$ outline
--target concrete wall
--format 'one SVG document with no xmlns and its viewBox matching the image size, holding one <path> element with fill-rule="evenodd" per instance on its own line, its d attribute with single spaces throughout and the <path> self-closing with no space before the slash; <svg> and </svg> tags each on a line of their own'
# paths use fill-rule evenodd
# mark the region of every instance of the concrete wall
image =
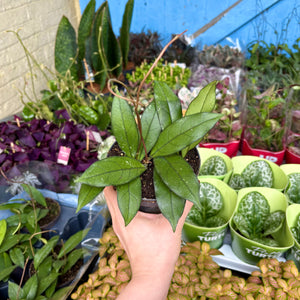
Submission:
<svg viewBox="0 0 300 300">
<path fill-rule="evenodd" d="M 78 0 L 56 0 L 52 1 L 46 0 L 0 0 L 0 120 L 5 119 L 12 115 L 21 111 L 23 107 L 18 89 L 29 94 L 33 98 L 33 92 L 30 80 L 30 71 L 24 51 L 14 34 L 6 31 L 10 30 L 14 31 L 18 30 L 23 42 L 28 49 L 39 63 L 50 68 L 53 72 L 54 68 L 54 50 L 56 30 L 62 16 L 66 15 L 74 27 L 78 29 L 78 25 L 80 18 L 80 9 Z M 36 76 L 34 80 L 34 91 L 39 98 L 41 90 L 47 88 L 46 82 L 36 68 L 32 71 Z"/>
</svg>

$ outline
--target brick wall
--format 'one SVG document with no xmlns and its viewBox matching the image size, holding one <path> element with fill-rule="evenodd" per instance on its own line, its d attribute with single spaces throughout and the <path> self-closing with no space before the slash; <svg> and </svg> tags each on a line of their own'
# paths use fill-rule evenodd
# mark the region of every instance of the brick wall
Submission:
<svg viewBox="0 0 300 300">
<path fill-rule="evenodd" d="M 78 26 L 80 15 L 79 0 L 56 0 L 52 1 L 46 0 L 0 0 L 0 120 L 6 119 L 22 110 L 23 105 L 20 99 L 20 91 L 28 93 L 30 99 L 34 98 L 34 92 L 38 98 L 41 90 L 47 88 L 46 81 L 36 67 L 32 73 L 36 75 L 34 78 L 34 88 L 32 88 L 30 72 L 25 53 L 15 34 L 7 31 L 11 30 L 18 31 L 22 41 L 39 64 L 41 64 L 54 71 L 54 53 L 55 37 L 58 25 L 62 16 L 66 15 L 76 30 Z M 23 98 L 28 101 L 26 97 Z"/>
</svg>

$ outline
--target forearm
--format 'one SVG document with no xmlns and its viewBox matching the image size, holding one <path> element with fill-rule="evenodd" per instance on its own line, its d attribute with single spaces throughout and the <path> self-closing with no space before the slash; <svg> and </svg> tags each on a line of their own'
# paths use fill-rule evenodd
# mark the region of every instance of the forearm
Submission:
<svg viewBox="0 0 300 300">
<path fill-rule="evenodd" d="M 156 276 L 155 275 L 149 276 L 150 275 L 144 276 L 137 276 L 131 279 L 131 280 L 121 293 L 117 299 L 118 300 L 142 300 L 140 299 L 147 300 L 166 300 L 172 276 L 172 274 L 166 276 L 166 274 L 160 274 Z"/>
</svg>

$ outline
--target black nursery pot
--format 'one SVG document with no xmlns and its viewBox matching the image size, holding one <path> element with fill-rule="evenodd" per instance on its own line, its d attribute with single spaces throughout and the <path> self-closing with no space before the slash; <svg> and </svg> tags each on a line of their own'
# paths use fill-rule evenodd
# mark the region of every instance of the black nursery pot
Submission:
<svg viewBox="0 0 300 300">
<path fill-rule="evenodd" d="M 153 169 L 154 167 L 151 161 L 148 165 L 147 170 L 141 175 L 142 189 L 142 197 L 141 204 L 139 210 L 146 213 L 157 214 L 161 213 L 156 200 L 155 195 L 153 179 Z M 186 153 L 185 159 L 189 164 L 192 168 L 195 174 L 198 175 L 200 167 L 200 156 L 198 151 L 196 147 Z M 121 156 L 123 153 L 116 141 L 109 151 L 107 156 Z"/>
</svg>

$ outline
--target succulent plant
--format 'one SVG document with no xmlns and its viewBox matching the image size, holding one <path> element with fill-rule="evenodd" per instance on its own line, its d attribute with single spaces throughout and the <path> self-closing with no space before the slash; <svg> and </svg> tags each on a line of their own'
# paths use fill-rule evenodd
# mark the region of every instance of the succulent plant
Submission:
<svg viewBox="0 0 300 300">
<path fill-rule="evenodd" d="M 245 55 L 238 49 L 227 45 L 223 46 L 219 45 L 214 46 L 214 45 L 209 46 L 205 45 L 202 51 L 198 54 L 200 64 L 210 66 L 214 66 L 222 68 L 232 68 L 230 67 L 242 68 L 244 64 L 245 60 Z"/>
<path fill-rule="evenodd" d="M 202 164 L 202 165 L 200 169 L 199 175 L 212 175 L 216 176 L 225 175 L 228 171 L 226 163 L 222 157 L 215 155 L 210 157 Z"/>
</svg>

